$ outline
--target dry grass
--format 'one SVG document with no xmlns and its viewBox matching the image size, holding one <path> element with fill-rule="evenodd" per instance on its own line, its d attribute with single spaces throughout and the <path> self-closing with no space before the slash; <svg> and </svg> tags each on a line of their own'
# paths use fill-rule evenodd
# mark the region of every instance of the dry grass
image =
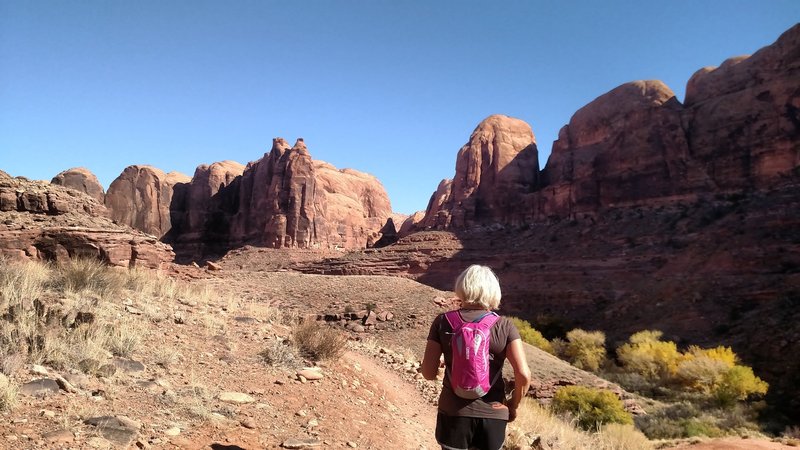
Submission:
<svg viewBox="0 0 800 450">
<path fill-rule="evenodd" d="M 644 450 L 653 448 L 652 444 L 640 433 L 631 426 L 626 426 L 613 424 L 602 428 L 599 433 L 589 433 L 576 428 L 574 424 L 567 422 L 553 414 L 547 409 L 530 399 L 525 399 L 519 408 L 517 419 L 508 426 L 509 431 L 504 448 L 510 450 L 521 450 L 533 448 L 545 448 L 555 450 Z"/>
<path fill-rule="evenodd" d="M 305 320 L 293 328 L 292 333 L 292 341 L 302 355 L 313 360 L 337 360 L 343 353 L 347 344 L 347 337 L 344 333 L 329 326 L 313 320 Z"/>
<path fill-rule="evenodd" d="M 0 412 L 10 410 L 13 408 L 16 403 L 17 396 L 19 387 L 15 382 L 0 374 Z"/>
<path fill-rule="evenodd" d="M 129 357 L 137 351 L 147 333 L 146 319 L 156 322 L 172 316 L 177 301 L 199 305 L 217 298 L 207 287 L 181 283 L 154 272 L 140 269 L 129 270 L 110 268 L 97 261 L 77 259 L 60 265 L 32 262 L 13 262 L 0 259 L 0 371 L 11 376 L 30 363 L 47 365 L 57 369 L 76 368 L 80 361 L 87 359 L 103 361 L 111 354 Z M 144 314 L 138 315 L 125 311 L 126 305 L 133 305 Z"/>
<path fill-rule="evenodd" d="M 279 338 L 275 338 L 270 340 L 259 355 L 267 365 L 275 367 L 293 367 L 298 364 L 299 358 L 297 354 L 297 350 L 289 342 Z"/>
</svg>

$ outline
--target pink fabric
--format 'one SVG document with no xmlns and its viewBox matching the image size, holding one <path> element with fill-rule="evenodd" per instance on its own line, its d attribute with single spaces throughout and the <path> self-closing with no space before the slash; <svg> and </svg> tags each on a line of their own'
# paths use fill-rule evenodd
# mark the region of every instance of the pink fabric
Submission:
<svg viewBox="0 0 800 450">
<path fill-rule="evenodd" d="M 458 310 L 445 313 L 446 318 L 451 326 L 454 335 L 451 340 L 452 356 L 452 366 L 450 370 L 450 380 L 453 391 L 460 397 L 467 399 L 475 399 L 484 396 L 489 390 L 492 384 L 489 372 L 489 350 L 490 328 L 500 319 L 497 314 L 490 312 L 476 322 L 465 322 L 461 317 Z"/>
</svg>

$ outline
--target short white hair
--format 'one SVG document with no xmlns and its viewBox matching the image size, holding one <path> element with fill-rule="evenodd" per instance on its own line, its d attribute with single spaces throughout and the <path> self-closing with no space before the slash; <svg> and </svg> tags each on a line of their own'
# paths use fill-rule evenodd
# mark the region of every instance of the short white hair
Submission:
<svg viewBox="0 0 800 450">
<path fill-rule="evenodd" d="M 471 265 L 459 275 L 455 283 L 454 291 L 456 295 L 462 302 L 462 304 L 473 305 L 478 305 L 488 310 L 493 310 L 498 308 L 500 304 L 501 292 L 498 278 L 490 268 L 486 266 L 476 265 Z"/>
</svg>

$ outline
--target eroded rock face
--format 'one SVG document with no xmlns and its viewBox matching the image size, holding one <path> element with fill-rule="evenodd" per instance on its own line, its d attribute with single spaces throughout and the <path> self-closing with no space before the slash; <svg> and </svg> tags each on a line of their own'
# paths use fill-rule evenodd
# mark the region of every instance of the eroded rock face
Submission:
<svg viewBox="0 0 800 450">
<path fill-rule="evenodd" d="M 278 138 L 273 141 L 272 151 L 259 160 L 247 165 L 239 185 L 239 207 L 232 219 L 230 237 L 231 243 L 255 243 L 272 247 L 309 248 L 316 239 L 314 202 L 316 193 L 313 163 L 305 145 L 301 138 L 291 149 L 285 140 Z"/>
<path fill-rule="evenodd" d="M 383 226 L 392 214 L 389 198 L 379 180 L 371 175 L 351 169 L 340 170 L 329 164 L 321 161 L 314 161 L 314 169 L 317 191 L 315 206 L 320 233 L 319 239 L 325 246 L 351 249 L 362 248 L 378 240 Z"/>
<path fill-rule="evenodd" d="M 541 194 L 540 215 L 565 217 L 580 212 L 594 212 L 603 207 L 616 206 L 692 193 L 708 182 L 705 173 L 690 157 L 689 145 L 681 121 L 682 106 L 668 87 L 659 81 L 635 81 L 621 86 L 601 96 L 575 113 L 567 126 L 561 130 L 543 174 L 544 189 Z"/>
<path fill-rule="evenodd" d="M 92 172 L 85 168 L 80 167 L 66 170 L 55 176 L 51 181 L 51 183 L 80 191 L 85 193 L 102 204 L 104 203 L 105 195 L 104 189 L 97 178 Z"/>
<path fill-rule="evenodd" d="M 493 115 L 482 121 L 473 132 L 467 144 L 459 151 L 456 162 L 456 174 L 452 181 L 443 180 L 430 202 L 422 226 L 434 228 L 465 228 L 470 226 L 499 220 L 510 223 L 522 223 L 517 202 L 520 195 L 531 192 L 536 189 L 538 182 L 538 151 L 533 133 L 529 125 L 520 120 L 500 115 Z"/>
<path fill-rule="evenodd" d="M 174 209 L 173 200 L 177 203 L 182 205 L 184 201 L 182 197 L 185 193 L 185 186 L 191 180 L 188 176 L 175 172 L 165 173 L 159 169 L 148 166 L 133 165 L 126 168 L 118 178 L 113 181 L 105 197 L 105 204 L 111 214 L 111 218 L 117 223 L 129 226 L 160 238 L 166 234 L 171 228 L 171 209 Z"/>
<path fill-rule="evenodd" d="M 158 268 L 174 259 L 174 254 L 169 246 L 148 235 L 111 222 L 104 206 L 84 193 L 57 185 L 0 175 L 0 255 L 14 259 L 24 259 L 60 261 L 76 257 L 87 257 L 96 258 L 112 265 L 126 267 L 143 267 Z"/>
<path fill-rule="evenodd" d="M 770 187 L 790 177 L 800 163 L 800 52 L 800 23 L 787 31 L 775 42 L 752 55 L 728 59 L 718 68 L 704 68 L 695 73 L 687 83 L 684 120 L 691 146 L 691 156 L 703 165 L 718 189 L 729 190 Z"/>
<path fill-rule="evenodd" d="M 207 253 L 221 253 L 238 246 L 253 245 L 277 248 L 363 248 L 379 239 L 381 228 L 391 214 L 390 202 L 383 187 L 375 177 L 352 169 L 339 170 L 330 164 L 312 159 L 303 140 L 299 139 L 291 148 L 283 138 L 275 138 L 270 152 L 245 167 L 232 162 L 218 163 L 199 167 L 189 187 L 185 210 L 185 220 L 168 236 L 182 255 L 197 257 Z"/>
</svg>

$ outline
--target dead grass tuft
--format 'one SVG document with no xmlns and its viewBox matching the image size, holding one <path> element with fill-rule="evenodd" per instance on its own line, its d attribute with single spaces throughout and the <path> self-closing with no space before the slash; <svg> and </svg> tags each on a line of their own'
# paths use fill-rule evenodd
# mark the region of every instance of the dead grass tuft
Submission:
<svg viewBox="0 0 800 450">
<path fill-rule="evenodd" d="M 275 367 L 292 367 L 297 364 L 299 358 L 296 350 L 289 341 L 285 341 L 282 339 L 276 338 L 270 340 L 265 348 L 259 355 L 267 365 Z"/>
<path fill-rule="evenodd" d="M 18 393 L 18 386 L 15 382 L 0 374 L 0 411 L 9 411 L 15 406 Z"/>
<path fill-rule="evenodd" d="M 331 327 L 312 320 L 305 320 L 294 327 L 292 333 L 292 338 L 293 342 L 302 355 L 313 360 L 336 360 L 342 355 L 346 347 L 347 341 L 346 335 L 339 331 Z"/>
</svg>

